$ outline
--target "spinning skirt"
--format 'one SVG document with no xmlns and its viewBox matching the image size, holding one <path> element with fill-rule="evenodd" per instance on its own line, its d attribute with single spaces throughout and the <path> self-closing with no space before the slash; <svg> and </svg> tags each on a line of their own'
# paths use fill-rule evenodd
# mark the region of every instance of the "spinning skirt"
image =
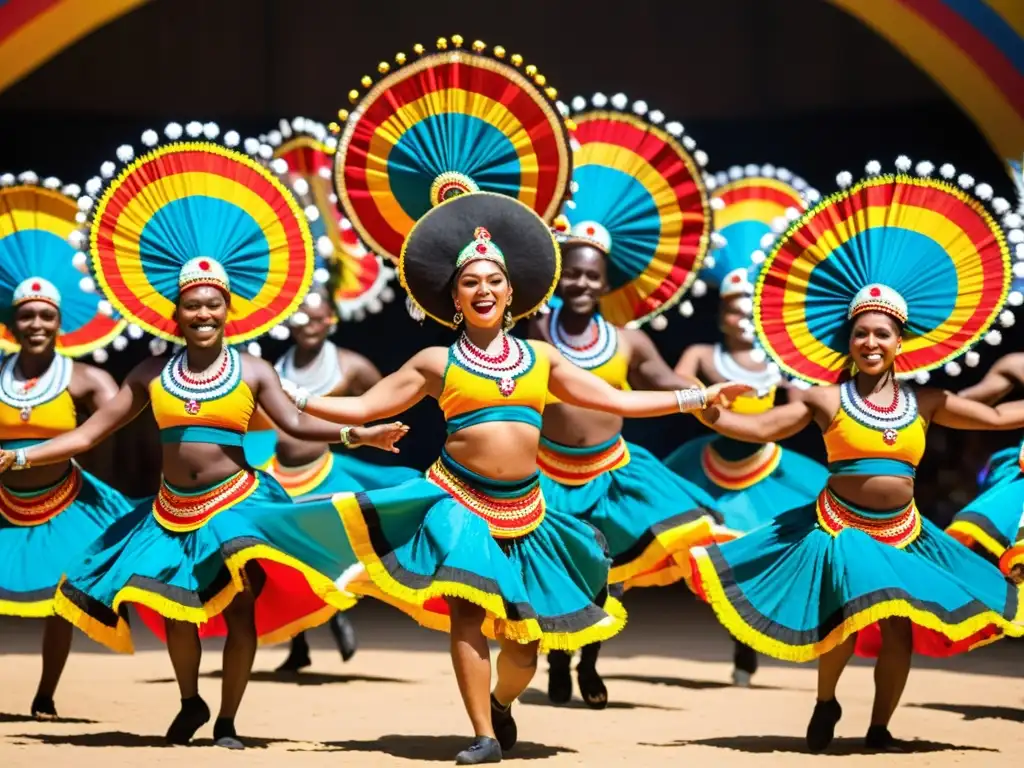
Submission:
<svg viewBox="0 0 1024 768">
<path fill-rule="evenodd" d="M 996 453 L 990 458 L 981 494 L 955 516 L 946 532 L 965 545 L 979 547 L 998 559 L 1000 568 L 1007 575 L 1015 565 L 1024 564 L 1024 527 L 1021 522 L 1024 515 L 1024 462 L 1020 448 L 1014 447 Z"/>
<path fill-rule="evenodd" d="M 54 596 L 64 571 L 81 561 L 83 549 L 132 509 L 132 504 L 120 493 L 72 463 L 66 475 L 54 486 L 32 491 L 16 491 L 0 485 L 0 614 L 27 617 L 46 617 L 54 614 Z"/>
<path fill-rule="evenodd" d="M 689 577 L 689 551 L 691 547 L 734 538 L 735 534 L 723 528 L 711 498 L 704 491 L 673 473 L 644 448 L 628 443 L 618 436 L 602 444 L 582 448 L 565 446 L 542 437 L 538 457 L 543 495 L 549 505 L 592 524 L 605 536 L 612 559 L 610 582 L 626 589 L 643 586 L 664 586 Z"/>
<path fill-rule="evenodd" d="M 826 467 L 797 453 L 786 450 L 776 443 L 761 445 L 746 443 L 720 436 L 710 435 L 689 441 L 666 458 L 665 464 L 677 474 L 698 486 L 712 498 L 717 511 L 721 513 L 724 526 L 732 531 L 745 533 L 769 521 L 782 512 L 812 503 L 826 484 L 829 474 Z"/>
<path fill-rule="evenodd" d="M 428 471 L 427 477 L 392 488 L 336 496 L 334 500 L 363 569 L 343 583 L 349 592 L 376 597 L 399 608 L 427 627 L 448 632 L 451 620 L 445 598 L 461 598 L 484 609 L 483 631 L 491 638 L 507 638 L 520 643 L 539 641 L 541 650 L 571 650 L 615 636 L 626 623 L 621 603 L 610 597 L 603 608 L 594 603 L 607 585 L 610 562 L 603 537 L 594 527 L 545 502 L 537 473 L 523 481 L 496 481 L 468 470 L 445 453 Z"/>
<path fill-rule="evenodd" d="M 327 620 L 336 610 L 351 607 L 355 598 L 338 590 L 334 582 L 356 560 L 330 500 L 295 503 L 271 476 L 244 470 L 207 489 L 180 490 L 163 483 L 155 500 L 145 502 L 111 526 L 86 550 L 83 562 L 69 568 L 55 599 L 56 611 L 97 641 L 120 653 L 133 651 L 124 604 L 133 603 L 146 624 L 163 640 L 165 636 L 164 618 L 198 624 L 203 637 L 227 634 L 222 612 L 247 585 L 246 564 L 258 563 L 266 577 L 255 601 L 256 630 L 262 644 L 280 641 Z"/>
<path fill-rule="evenodd" d="M 301 467 L 287 467 L 280 465 L 275 455 L 261 468 L 275 478 L 292 498 L 393 487 L 409 480 L 422 478 L 423 473 L 409 468 L 381 466 L 362 461 L 354 457 L 329 450 L 313 462 Z"/>
<path fill-rule="evenodd" d="M 809 661 L 831 650 L 857 632 L 856 650 L 860 656 L 876 656 L 881 643 L 877 621 L 894 616 L 912 620 L 915 652 L 931 656 L 947 656 L 966 651 L 1005 635 L 1024 635 L 1024 616 L 1018 588 L 1004 579 L 999 570 L 921 517 L 913 501 L 907 507 L 884 513 L 857 508 L 825 489 L 814 504 L 791 510 L 733 542 L 693 550 L 696 593 L 711 604 L 723 625 L 741 642 L 768 656 L 794 661 Z"/>
</svg>

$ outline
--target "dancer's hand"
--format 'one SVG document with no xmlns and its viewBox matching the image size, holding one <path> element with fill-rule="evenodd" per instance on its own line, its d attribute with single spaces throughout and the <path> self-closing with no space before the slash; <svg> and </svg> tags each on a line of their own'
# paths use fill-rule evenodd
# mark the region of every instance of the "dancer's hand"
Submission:
<svg viewBox="0 0 1024 768">
<path fill-rule="evenodd" d="M 285 393 L 300 410 L 304 409 L 305 405 L 309 398 L 309 392 L 295 384 L 290 380 L 281 378 L 281 387 Z"/>
<path fill-rule="evenodd" d="M 15 455 L 13 451 L 7 450 L 0 450 L 0 475 L 10 469 L 14 463 L 15 459 Z"/>
<path fill-rule="evenodd" d="M 737 382 L 726 382 L 713 385 L 705 390 L 705 399 L 706 407 L 717 405 L 727 408 L 735 398 L 753 393 L 755 389 L 749 385 Z"/>
<path fill-rule="evenodd" d="M 353 427 L 350 434 L 353 439 L 352 447 L 373 447 L 393 453 L 399 453 L 400 451 L 395 444 L 409 432 L 409 426 L 399 422 L 388 423 L 369 426 Z"/>
</svg>

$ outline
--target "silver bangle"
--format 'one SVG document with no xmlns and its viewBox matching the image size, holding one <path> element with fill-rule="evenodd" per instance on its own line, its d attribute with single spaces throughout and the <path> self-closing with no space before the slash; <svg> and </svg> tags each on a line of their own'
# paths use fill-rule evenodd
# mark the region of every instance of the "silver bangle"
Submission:
<svg viewBox="0 0 1024 768">
<path fill-rule="evenodd" d="M 679 411 L 683 413 L 706 409 L 706 395 L 704 389 L 695 387 L 674 391 L 676 398 Z"/>
<path fill-rule="evenodd" d="M 21 470 L 29 467 L 30 466 L 27 459 L 26 448 L 19 448 L 14 451 L 14 461 L 12 469 L 17 470 Z"/>
<path fill-rule="evenodd" d="M 296 398 L 295 403 L 296 407 L 300 412 L 304 411 L 308 403 L 308 395 L 303 392 L 305 391 L 300 391 Z"/>
<path fill-rule="evenodd" d="M 352 437 L 351 432 L 353 428 L 352 426 L 346 426 L 340 429 L 340 441 L 343 446 L 347 448 L 352 448 Z"/>
</svg>

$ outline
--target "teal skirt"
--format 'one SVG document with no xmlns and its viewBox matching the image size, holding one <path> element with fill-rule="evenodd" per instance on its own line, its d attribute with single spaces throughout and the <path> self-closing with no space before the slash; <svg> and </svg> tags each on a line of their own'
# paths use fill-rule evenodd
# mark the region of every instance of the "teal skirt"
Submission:
<svg viewBox="0 0 1024 768">
<path fill-rule="evenodd" d="M 590 523 L 605 536 L 612 559 L 610 582 L 626 589 L 642 586 L 664 586 L 689 577 L 689 551 L 691 547 L 734 538 L 734 534 L 724 528 L 710 496 L 698 487 L 674 474 L 645 449 L 616 437 L 601 444 L 582 448 L 565 446 L 542 437 L 538 454 L 541 487 L 546 501 L 554 508 Z"/>
<path fill-rule="evenodd" d="M 16 491 L 0 486 L 0 614 L 24 617 L 46 617 L 54 614 L 54 596 L 64 571 L 81 560 L 83 549 L 132 509 L 132 504 L 121 494 L 73 463 L 64 478 L 53 486 L 30 492 Z"/>
<path fill-rule="evenodd" d="M 975 499 L 956 515 L 946 532 L 965 545 L 983 550 L 998 560 L 1001 570 L 1007 575 L 1014 566 L 1024 564 L 1024 474 L 1021 469 L 1019 457 L 1022 450 L 1018 447 L 1011 447 L 993 455 L 986 466 L 987 473 L 981 487 L 982 491 Z"/>
<path fill-rule="evenodd" d="M 999 570 L 921 517 L 915 505 L 886 513 L 856 508 L 826 489 L 813 504 L 786 512 L 735 541 L 693 550 L 695 591 L 713 607 L 720 621 L 739 641 L 764 654 L 791 661 L 809 661 L 833 649 L 855 634 L 858 655 L 876 656 L 881 642 L 878 620 L 904 616 L 913 622 L 914 651 L 931 656 L 950 656 L 1006 636 L 1024 635 L 1024 618 L 1019 589 L 1004 578 Z"/>
<path fill-rule="evenodd" d="M 144 502 L 109 528 L 86 550 L 83 561 L 69 569 L 55 599 L 56 611 L 96 640 L 118 652 L 132 652 L 132 641 L 124 607 L 133 603 L 146 625 L 165 640 L 165 618 L 199 625 L 201 637 L 227 634 L 222 614 L 237 594 L 249 588 L 256 592 L 255 615 L 257 635 L 262 643 L 278 642 L 325 621 L 337 610 L 350 607 L 356 598 L 339 590 L 333 582 L 357 562 L 331 500 L 295 503 L 270 475 L 243 471 L 209 488 L 184 490 L 163 484 L 156 499 Z M 249 584 L 249 563 L 256 563 L 263 573 L 258 584 Z"/>
<path fill-rule="evenodd" d="M 762 445 L 751 444 L 716 435 L 708 435 L 687 442 L 666 458 L 665 464 L 678 475 L 697 485 L 712 498 L 726 528 L 732 531 L 746 533 L 769 521 L 782 512 L 813 503 L 827 482 L 829 472 L 825 466 L 773 443 Z"/>
<path fill-rule="evenodd" d="M 602 536 L 594 527 L 546 503 L 537 475 L 515 482 L 494 481 L 469 471 L 442 452 L 442 457 L 428 470 L 427 479 L 414 480 L 393 488 L 336 496 L 335 502 L 362 568 L 343 583 L 347 592 L 372 596 L 398 607 L 426 627 L 449 632 L 451 622 L 446 598 L 464 599 L 485 609 L 483 631 L 491 638 L 506 638 L 523 643 L 539 641 L 540 650 L 572 650 L 616 635 L 626 623 L 620 602 L 610 597 L 601 608 L 611 562 Z"/>
</svg>

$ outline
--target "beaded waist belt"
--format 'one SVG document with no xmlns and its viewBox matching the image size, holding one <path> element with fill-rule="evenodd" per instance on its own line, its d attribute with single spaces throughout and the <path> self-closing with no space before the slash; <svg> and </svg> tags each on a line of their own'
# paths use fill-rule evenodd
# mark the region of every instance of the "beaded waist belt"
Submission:
<svg viewBox="0 0 1024 768">
<path fill-rule="evenodd" d="M 545 516 L 545 505 L 537 474 L 527 481 L 512 483 L 496 482 L 465 469 L 451 460 L 446 461 L 442 458 L 436 461 L 427 472 L 427 478 L 450 494 L 460 503 L 485 520 L 494 538 L 503 539 L 517 538 L 528 534 L 539 526 Z"/>
<path fill-rule="evenodd" d="M 827 532 L 833 536 L 838 536 L 845 528 L 853 528 L 866 533 L 879 542 L 899 548 L 904 548 L 916 539 L 921 529 L 921 519 L 920 514 L 913 500 L 905 507 L 889 511 L 871 511 L 856 507 L 836 496 L 830 489 L 826 488 L 819 496 L 816 503 L 818 524 Z"/>
<path fill-rule="evenodd" d="M 266 465 L 265 470 L 274 477 L 291 497 L 299 497 L 310 493 L 322 484 L 330 474 L 334 465 L 334 454 L 329 450 L 311 463 L 298 467 L 287 467 L 280 464 L 276 456 Z"/>
<path fill-rule="evenodd" d="M 0 515 L 11 524 L 17 526 L 35 526 L 47 522 L 66 509 L 75 501 L 82 486 L 82 473 L 77 465 L 72 464 L 70 470 L 61 481 L 51 487 L 35 491 L 14 491 L 0 484 Z"/>
<path fill-rule="evenodd" d="M 627 444 L 621 436 L 617 436 L 602 444 L 582 448 L 566 446 L 541 437 L 536 463 L 541 471 L 550 478 L 563 485 L 570 486 L 580 486 L 607 472 L 624 467 L 630 462 L 630 456 Z"/>
<path fill-rule="evenodd" d="M 255 491 L 259 484 L 259 480 L 255 474 L 246 470 L 242 470 L 211 488 L 199 491 L 185 491 L 173 489 L 163 481 L 153 505 L 153 513 L 159 523 L 166 529 L 177 532 L 188 532 L 198 529 L 216 514 L 245 500 Z"/>
<path fill-rule="evenodd" d="M 758 448 L 750 455 L 740 459 L 732 460 L 724 458 L 715 447 L 714 441 L 707 443 L 702 452 L 701 459 L 702 470 L 710 480 L 723 489 L 737 491 L 751 487 L 767 477 L 777 468 L 782 456 L 782 447 L 775 443 L 768 443 Z"/>
</svg>

